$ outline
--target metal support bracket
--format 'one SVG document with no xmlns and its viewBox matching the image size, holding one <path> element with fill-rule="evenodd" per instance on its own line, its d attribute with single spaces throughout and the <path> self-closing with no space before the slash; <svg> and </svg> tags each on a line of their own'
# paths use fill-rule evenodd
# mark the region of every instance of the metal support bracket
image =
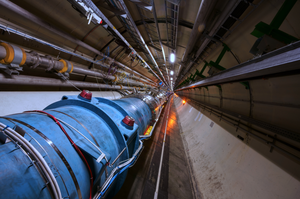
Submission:
<svg viewBox="0 0 300 199">
<path fill-rule="evenodd" d="M 20 65 L 12 64 L 0 64 L 0 70 L 4 71 L 6 74 L 11 75 L 19 75 L 19 72 L 22 71 L 23 71 L 23 67 L 18 66 Z"/>
<path fill-rule="evenodd" d="M 252 35 L 258 38 L 260 38 L 264 35 L 267 35 L 272 37 L 273 38 L 286 44 L 289 44 L 299 40 L 299 39 L 296 38 L 284 32 L 277 29 L 275 29 L 270 25 L 267 24 L 263 22 L 259 22 L 255 27 L 255 28 L 251 34 Z"/>
<path fill-rule="evenodd" d="M 258 38 L 262 37 L 263 35 L 267 35 L 272 37 L 277 40 L 286 43 L 284 44 L 289 44 L 293 42 L 298 41 L 298 39 L 282 31 L 278 30 L 281 25 L 293 7 L 297 1 L 298 0 L 285 0 L 285 1 L 277 13 L 272 21 L 269 25 L 263 22 L 259 22 L 255 27 L 255 28 L 251 34 L 252 35 Z"/>
</svg>

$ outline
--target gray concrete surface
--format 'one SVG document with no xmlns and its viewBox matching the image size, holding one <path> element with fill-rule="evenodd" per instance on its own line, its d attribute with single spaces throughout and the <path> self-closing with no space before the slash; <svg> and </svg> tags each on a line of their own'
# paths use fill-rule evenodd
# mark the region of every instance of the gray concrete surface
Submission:
<svg viewBox="0 0 300 199">
<path fill-rule="evenodd" d="M 168 131 L 170 138 L 169 171 L 169 186 L 168 193 L 169 191 L 168 197 L 169 199 L 190 198 L 196 198 L 195 195 L 192 184 L 192 175 L 191 170 L 189 167 L 189 163 L 185 151 L 182 138 L 180 134 L 182 133 L 180 121 L 178 118 L 178 115 L 173 102 L 170 112 L 168 127 Z"/>
<path fill-rule="evenodd" d="M 199 111 L 189 104 L 182 105 L 182 99 L 179 97 L 174 100 L 182 127 L 182 135 L 184 142 L 184 146 L 191 161 L 192 166 L 198 189 L 203 199 L 225 199 L 229 198 L 234 199 L 267 199 L 284 198 L 295 199 L 299 198 L 300 192 L 300 183 L 298 179 L 265 157 L 265 154 L 259 153 L 257 149 L 254 149 L 240 140 L 230 132 L 224 129 L 207 116 L 211 116 L 209 112 L 203 110 Z M 289 164 L 290 160 L 274 150 L 271 154 L 269 149 L 265 146 L 264 150 L 268 155 L 281 160 L 283 164 Z M 260 144 L 257 140 L 251 139 L 251 143 L 256 143 L 256 147 Z M 296 171 L 297 167 L 292 168 Z M 233 127 L 231 130 L 236 131 Z"/>
</svg>

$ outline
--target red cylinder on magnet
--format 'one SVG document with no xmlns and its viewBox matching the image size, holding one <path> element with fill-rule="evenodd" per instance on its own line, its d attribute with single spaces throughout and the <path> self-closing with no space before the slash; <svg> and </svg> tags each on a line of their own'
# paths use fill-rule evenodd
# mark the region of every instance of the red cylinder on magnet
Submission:
<svg viewBox="0 0 300 199">
<path fill-rule="evenodd" d="M 80 96 L 86 99 L 91 100 L 92 97 L 92 93 L 91 92 L 87 90 L 83 90 L 80 94 Z"/>
<path fill-rule="evenodd" d="M 122 121 L 127 125 L 129 126 L 133 126 L 135 121 L 134 118 L 131 117 L 127 115 Z"/>
</svg>

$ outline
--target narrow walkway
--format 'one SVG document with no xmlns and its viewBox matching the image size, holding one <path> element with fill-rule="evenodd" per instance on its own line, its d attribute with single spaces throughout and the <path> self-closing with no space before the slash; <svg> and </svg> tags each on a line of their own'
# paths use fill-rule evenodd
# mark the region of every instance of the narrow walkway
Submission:
<svg viewBox="0 0 300 199">
<path fill-rule="evenodd" d="M 169 102 L 171 103 L 165 145 L 159 186 L 158 199 L 193 199 L 192 189 L 186 155 L 180 134 L 180 125 L 178 125 L 176 110 L 173 101 L 172 97 Z M 114 199 L 128 198 L 133 199 L 153 199 L 155 191 L 161 155 L 164 134 L 167 115 L 166 105 L 165 107 L 151 139 L 145 141 L 144 144 L 145 147 L 141 155 L 135 165 L 129 171 L 125 183 Z"/>
</svg>

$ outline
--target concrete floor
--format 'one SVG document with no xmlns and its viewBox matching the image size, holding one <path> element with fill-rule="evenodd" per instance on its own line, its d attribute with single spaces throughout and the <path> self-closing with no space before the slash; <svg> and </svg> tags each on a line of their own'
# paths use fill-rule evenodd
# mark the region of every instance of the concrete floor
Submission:
<svg viewBox="0 0 300 199">
<path fill-rule="evenodd" d="M 168 125 L 164 153 L 164 157 L 162 166 L 159 190 L 158 198 L 161 199 L 187 199 L 194 198 L 194 191 L 189 166 L 181 136 L 181 126 L 179 123 L 178 116 L 174 104 L 173 97 L 169 100 L 171 104 L 169 115 Z M 115 199 L 127 198 L 134 199 L 153 199 L 156 186 L 161 154 L 164 132 L 166 122 L 166 109 L 165 107 L 151 139 L 144 141 L 144 150 L 136 163 L 129 171 L 124 185 L 114 198 Z"/>
</svg>

